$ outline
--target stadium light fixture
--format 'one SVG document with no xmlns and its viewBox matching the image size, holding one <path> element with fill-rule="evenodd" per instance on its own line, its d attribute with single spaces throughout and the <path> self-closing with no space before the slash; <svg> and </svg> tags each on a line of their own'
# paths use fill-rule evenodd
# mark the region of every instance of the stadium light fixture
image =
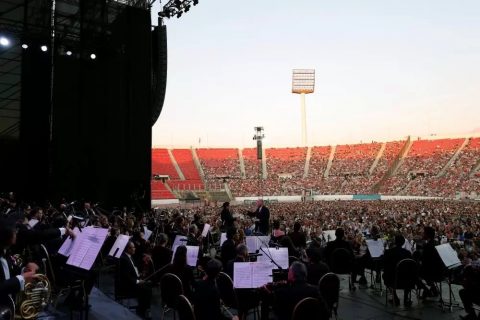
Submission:
<svg viewBox="0 0 480 320">
<path fill-rule="evenodd" d="M 71 56 L 72 55 L 72 51 L 68 50 L 67 49 L 66 54 L 67 56 Z"/>
<path fill-rule="evenodd" d="M 7 38 L 3 36 L 1 36 L 0 39 L 0 45 L 4 47 L 6 47 L 10 45 L 10 40 Z"/>
<path fill-rule="evenodd" d="M 307 147 L 307 134 L 306 117 L 305 94 L 309 94 L 314 92 L 315 84 L 315 69 L 294 69 L 292 73 L 292 93 L 301 95 L 301 104 L 302 138 L 302 145 Z"/>
<path fill-rule="evenodd" d="M 93 60 L 97 59 L 96 58 L 96 54 L 95 53 L 91 53 L 93 54 L 90 54 L 90 58 Z"/>
<path fill-rule="evenodd" d="M 48 49 L 49 48 L 45 45 L 42 45 L 41 47 L 41 51 L 46 52 Z"/>
<path fill-rule="evenodd" d="M 193 5 L 195 6 L 200 2 L 198 0 L 193 0 Z"/>
<path fill-rule="evenodd" d="M 24 43 L 20 46 L 24 49 L 28 49 L 28 45 L 25 43 Z"/>
</svg>

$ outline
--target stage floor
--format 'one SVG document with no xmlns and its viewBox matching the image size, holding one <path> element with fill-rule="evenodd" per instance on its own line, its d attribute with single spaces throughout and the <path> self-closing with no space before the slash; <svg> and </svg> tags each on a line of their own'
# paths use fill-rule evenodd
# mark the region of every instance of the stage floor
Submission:
<svg viewBox="0 0 480 320">
<path fill-rule="evenodd" d="M 459 286 L 453 286 L 453 290 L 456 300 L 460 307 L 454 307 L 452 311 L 442 309 L 439 304 L 439 298 L 430 298 L 426 301 L 418 301 L 415 295 L 412 295 L 413 305 L 408 308 L 401 306 L 395 308 L 391 305 L 385 306 L 385 292 L 379 292 L 369 288 L 359 288 L 358 285 L 356 291 L 349 292 L 347 278 L 342 276 L 338 315 L 338 319 L 382 320 L 387 319 L 425 319 L 436 320 L 459 319 L 459 315 L 464 314 L 458 294 Z M 100 288 L 94 288 L 90 296 L 90 303 L 91 307 L 89 315 L 90 320 L 110 319 L 121 320 L 140 319 L 127 308 L 117 303 L 113 299 L 113 279 L 108 275 L 103 275 L 100 282 Z M 155 288 L 153 294 L 151 314 L 152 319 L 157 320 L 161 319 L 162 310 L 160 300 L 160 293 L 158 288 Z M 64 313 L 57 313 L 52 319 L 69 319 L 71 315 Z M 448 288 L 445 284 L 443 287 L 443 298 L 448 301 Z M 173 319 L 173 314 L 168 312 L 165 319 Z M 398 294 L 402 302 L 403 292 L 399 291 Z M 74 319 L 79 319 L 79 315 L 75 314 Z M 248 319 L 253 319 L 253 314 Z"/>
</svg>

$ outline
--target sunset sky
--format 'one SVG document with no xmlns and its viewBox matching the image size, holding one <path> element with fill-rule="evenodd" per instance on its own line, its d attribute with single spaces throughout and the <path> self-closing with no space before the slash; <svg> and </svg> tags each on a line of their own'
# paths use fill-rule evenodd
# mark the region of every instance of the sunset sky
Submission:
<svg viewBox="0 0 480 320">
<path fill-rule="evenodd" d="M 480 132 L 480 0 L 405 0 L 401 1 L 361 0 L 234 1 L 230 0 L 200 0 L 199 4 L 181 17 L 166 20 L 168 31 L 168 69 L 167 92 L 162 114 L 153 129 L 153 145 L 170 147 L 211 146 L 254 147 L 253 126 L 265 127 L 265 146 L 299 146 L 301 142 L 300 97 L 291 93 L 291 73 L 293 68 L 311 68 L 316 70 L 316 92 L 306 97 L 308 139 L 309 145 L 320 145 L 401 139 L 408 135 L 421 136 L 467 135 Z M 152 11 L 154 24 L 160 7 L 157 0 Z"/>
</svg>

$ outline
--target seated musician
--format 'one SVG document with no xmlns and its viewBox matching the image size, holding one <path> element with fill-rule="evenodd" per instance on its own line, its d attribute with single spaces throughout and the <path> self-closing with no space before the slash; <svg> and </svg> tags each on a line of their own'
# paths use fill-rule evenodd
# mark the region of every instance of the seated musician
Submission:
<svg viewBox="0 0 480 320">
<path fill-rule="evenodd" d="M 292 314 L 295 307 L 298 302 L 305 298 L 310 297 L 319 299 L 323 307 L 323 311 L 321 315 L 316 315 L 315 318 L 322 319 L 329 319 L 329 313 L 328 308 L 320 294 L 318 286 L 314 286 L 307 283 L 307 279 L 308 275 L 306 266 L 302 262 L 296 261 L 290 267 L 288 273 L 288 284 L 280 283 L 264 287 L 273 294 L 273 308 L 278 320 L 288 320 L 292 318 Z M 262 320 L 268 319 L 268 310 L 264 304 L 262 307 Z"/>
<path fill-rule="evenodd" d="M 186 246 L 181 246 L 177 247 L 174 255 L 173 262 L 169 266 L 165 267 L 165 273 L 171 273 L 177 275 L 180 279 L 182 281 L 184 294 L 187 298 L 191 298 L 192 292 L 192 286 L 194 281 L 193 268 L 187 264 L 187 250 Z"/>
<path fill-rule="evenodd" d="M 190 246 L 201 246 L 202 242 L 201 240 L 201 236 L 199 234 L 199 229 L 196 224 L 192 224 L 189 228 L 189 232 L 187 236 L 187 245 Z"/>
<path fill-rule="evenodd" d="M 2 219 L 0 222 L 0 266 L 1 264 L 0 273 L 0 306 L 7 306 L 13 309 L 12 301 L 15 301 L 15 295 L 24 289 L 25 283 L 32 282 L 35 278 L 35 274 L 39 267 L 33 263 L 28 264 L 20 274 L 20 270 L 15 270 L 9 250 L 11 246 L 16 243 L 16 232 L 15 227 Z"/>
<path fill-rule="evenodd" d="M 298 221 L 294 223 L 294 231 L 288 234 L 296 248 L 306 248 L 306 238 L 305 234 L 301 230 L 301 225 Z"/>
<path fill-rule="evenodd" d="M 422 298 L 424 299 L 427 297 L 436 297 L 439 293 L 435 285 L 435 281 L 440 281 L 443 277 L 444 269 L 443 267 L 444 265 L 438 253 L 435 248 L 436 244 L 435 239 L 435 230 L 431 227 L 424 227 L 424 233 L 423 237 L 426 242 L 423 249 L 420 259 L 420 277 L 425 280 L 427 286 L 422 282 L 418 284 L 423 291 Z"/>
<path fill-rule="evenodd" d="M 134 293 L 138 301 L 138 306 L 136 310 L 137 314 L 142 318 L 146 318 L 146 311 L 150 308 L 152 292 L 150 285 L 146 282 L 140 279 L 140 273 L 132 258 L 135 253 L 136 248 L 133 242 L 129 241 L 123 254 L 120 259 L 119 280 L 118 285 L 120 286 L 119 291 L 126 293 Z"/>
<path fill-rule="evenodd" d="M 462 301 L 464 308 L 467 313 L 467 316 L 461 316 L 461 319 L 470 320 L 480 319 L 480 313 L 477 317 L 475 310 L 473 307 L 473 303 L 480 304 L 480 263 L 478 260 L 471 263 L 465 267 L 463 274 L 464 275 L 463 288 L 459 292 L 460 297 Z"/>
<path fill-rule="evenodd" d="M 205 268 L 206 276 L 195 284 L 195 292 L 193 297 L 193 301 L 196 319 L 199 320 L 228 320 L 226 319 L 238 320 L 238 317 L 230 315 L 229 318 L 223 314 L 221 306 L 220 295 L 215 281 L 222 268 L 222 263 L 216 259 L 212 259 L 207 264 Z"/>
<path fill-rule="evenodd" d="M 321 250 L 317 248 L 309 248 L 305 251 L 308 258 L 308 263 L 306 264 L 307 268 L 307 282 L 312 285 L 317 286 L 322 276 L 329 272 L 329 268 L 327 264 L 321 261 Z"/>
<path fill-rule="evenodd" d="M 173 252 L 172 250 L 166 247 L 166 246 L 168 242 L 168 236 L 164 233 L 160 233 L 158 236 L 157 245 L 153 248 L 152 253 L 152 259 L 156 270 L 158 270 L 169 264 L 172 260 Z"/>
<path fill-rule="evenodd" d="M 275 220 L 273 223 L 273 228 L 271 236 L 271 241 L 276 242 L 280 240 L 284 235 L 285 237 L 285 232 L 282 230 L 281 225 L 279 220 Z"/>
<path fill-rule="evenodd" d="M 331 258 L 333 253 L 336 249 L 343 248 L 349 251 L 353 257 L 353 250 L 350 243 L 348 241 L 344 240 L 345 233 L 343 228 L 338 228 L 335 232 L 336 239 L 334 241 L 328 242 L 328 243 L 324 251 L 324 257 L 328 264 L 330 264 Z"/>
<path fill-rule="evenodd" d="M 384 282 L 387 287 L 393 287 L 395 279 L 395 273 L 396 267 L 399 262 L 404 259 L 408 259 L 412 257 L 411 252 L 403 248 L 403 246 L 405 243 L 405 238 L 400 234 L 395 236 L 395 247 L 390 249 L 386 250 L 384 254 L 384 271 L 383 276 Z M 409 297 L 409 290 L 404 290 L 404 306 L 411 306 L 412 303 Z M 397 306 L 400 304 L 399 299 L 395 290 L 393 293 L 394 297 L 392 302 Z"/>
<path fill-rule="evenodd" d="M 228 262 L 235 258 L 237 254 L 236 249 L 234 238 L 237 232 L 236 228 L 231 228 L 227 230 L 226 235 L 226 239 L 222 245 L 221 248 L 221 259 L 224 267 L 226 270 Z"/>
</svg>

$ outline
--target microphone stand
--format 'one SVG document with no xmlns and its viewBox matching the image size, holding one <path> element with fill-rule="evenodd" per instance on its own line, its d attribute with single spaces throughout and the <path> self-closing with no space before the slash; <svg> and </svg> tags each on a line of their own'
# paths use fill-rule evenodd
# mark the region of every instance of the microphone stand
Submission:
<svg viewBox="0 0 480 320">
<path fill-rule="evenodd" d="M 255 235 L 255 236 L 257 239 L 259 241 L 265 246 L 267 247 L 267 251 L 269 251 L 269 253 L 268 253 L 264 250 L 263 250 L 262 246 L 259 247 L 260 251 L 264 253 L 276 267 L 281 270 L 284 269 L 275 261 L 270 253 L 268 244 L 265 243 L 259 236 Z"/>
</svg>

